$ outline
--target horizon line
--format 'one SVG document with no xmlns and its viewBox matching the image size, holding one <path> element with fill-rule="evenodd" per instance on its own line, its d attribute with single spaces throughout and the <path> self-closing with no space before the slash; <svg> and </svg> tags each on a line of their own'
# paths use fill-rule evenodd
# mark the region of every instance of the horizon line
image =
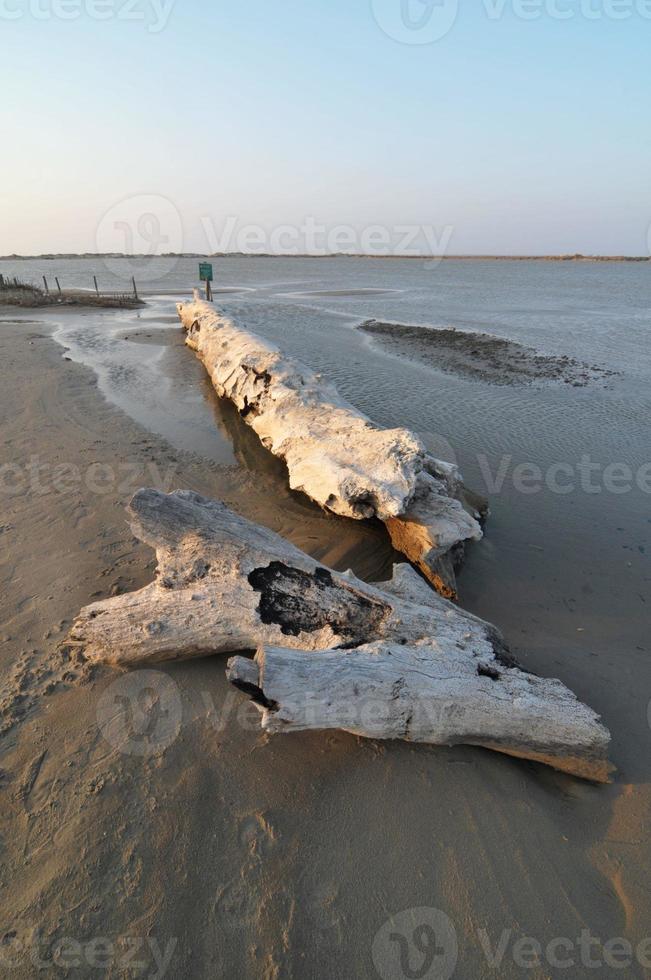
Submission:
<svg viewBox="0 0 651 980">
<path fill-rule="evenodd" d="M 55 253 L 51 252 L 28 254 L 13 253 L 0 256 L 0 261 L 25 261 L 37 259 L 47 260 L 64 259 L 92 259 L 96 258 L 127 259 L 155 259 L 230 258 L 234 257 L 251 259 L 256 258 L 292 259 L 301 258 L 318 259 L 341 258 L 356 258 L 386 260 L 419 260 L 433 262 L 457 260 L 548 261 L 615 261 L 638 262 L 651 261 L 651 255 L 560 253 L 520 254 L 464 253 L 446 255 L 420 254 L 408 255 L 392 254 L 382 255 L 370 253 L 348 252 L 314 253 L 289 253 L 243 252 L 239 251 L 207 253 L 209 252 L 191 252 L 150 254 L 144 253 L 105 252 L 75 252 Z"/>
</svg>

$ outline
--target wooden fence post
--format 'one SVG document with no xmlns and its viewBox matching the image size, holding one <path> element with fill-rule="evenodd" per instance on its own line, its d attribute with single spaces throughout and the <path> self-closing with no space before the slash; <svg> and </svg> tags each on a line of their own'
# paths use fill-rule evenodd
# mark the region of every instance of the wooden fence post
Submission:
<svg viewBox="0 0 651 980">
<path fill-rule="evenodd" d="M 46 277 L 44 276 L 43 275 L 43 280 L 46 294 L 49 295 L 49 290 Z"/>
<path fill-rule="evenodd" d="M 135 279 L 135 277 L 132 277 L 133 291 L 134 297 L 137 301 L 139 300 Z"/>
<path fill-rule="evenodd" d="M 55 280 L 57 287 L 59 295 L 61 295 L 62 290 L 61 289 L 58 277 L 55 277 Z"/>
<path fill-rule="evenodd" d="M 99 291 L 97 279 L 95 275 L 93 277 L 96 293 L 98 297 L 99 295 Z"/>
</svg>

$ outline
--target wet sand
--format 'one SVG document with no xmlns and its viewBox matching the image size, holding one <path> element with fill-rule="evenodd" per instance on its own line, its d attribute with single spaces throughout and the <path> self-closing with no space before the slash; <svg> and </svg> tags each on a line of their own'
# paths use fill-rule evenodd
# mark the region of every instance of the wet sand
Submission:
<svg viewBox="0 0 651 980">
<path fill-rule="evenodd" d="M 551 381 L 560 382 L 577 387 L 584 387 L 592 382 L 614 376 L 615 372 L 596 365 L 588 365 L 566 355 L 558 357 L 542 354 L 514 341 L 482 333 L 458 330 L 454 328 L 430 328 L 421 326 L 390 323 L 369 320 L 360 325 L 359 329 L 370 335 L 388 352 L 408 358 L 445 372 L 498 385 L 509 385 Z"/>
<path fill-rule="evenodd" d="M 158 330 L 154 332 L 150 332 L 145 328 L 132 331 L 125 334 L 123 339 L 129 342 L 160 347 L 161 346 L 184 346 L 184 336 L 177 331 L 167 330 Z"/>
<path fill-rule="evenodd" d="M 227 501 L 234 509 L 272 527 L 324 561 L 371 579 L 384 577 L 393 558 L 382 528 L 332 519 L 286 489 L 282 465 L 262 450 L 252 432 L 201 383 L 217 425 L 232 445 L 235 463 L 227 467 L 172 447 L 103 399 L 91 370 L 66 360 L 50 336 L 51 324 L 4 320 L 0 311 L 0 389 L 2 461 L 18 467 L 4 481 L 21 492 L 3 493 L 0 523 L 0 645 L 3 717 L 0 830 L 4 848 L 0 898 L 2 953 L 16 963 L 11 976 L 33 979 L 35 962 L 16 943 L 25 942 L 45 960 L 59 940 L 107 937 L 124 957 L 130 936 L 141 940 L 137 958 L 156 976 L 156 952 L 170 955 L 167 977 L 378 977 L 373 959 L 374 939 L 393 913 L 423 907 L 443 909 L 454 923 L 459 950 L 458 978 L 520 978 L 524 972 L 512 955 L 512 943 L 523 936 L 576 938 L 585 927 L 603 940 L 621 935 L 636 943 L 650 933 L 647 877 L 650 809 L 649 742 L 627 718 L 638 713 L 651 677 L 645 659 L 550 658 L 544 647 L 528 659 L 533 668 L 558 674 L 595 708 L 607 703 L 620 775 L 613 787 L 594 787 L 534 765 L 471 748 L 444 749 L 367 741 L 332 732 L 269 738 L 260 733 L 255 709 L 226 683 L 222 658 L 168 666 L 156 674 L 178 700 L 175 738 L 146 755 L 138 754 L 138 738 L 121 751 L 106 736 L 99 707 L 123 692 L 111 686 L 126 676 L 135 687 L 154 684 L 150 676 L 122 675 L 69 660 L 63 640 L 78 609 L 94 599 L 143 586 L 153 576 L 153 554 L 132 536 L 124 520 L 124 501 L 141 484 L 189 488 Z M 482 947 L 484 932 L 493 951 L 509 929 L 503 960 L 491 966 Z M 77 466 L 81 478 L 55 485 L 52 466 Z M 115 952 L 106 976 L 131 976 Z M 578 958 L 572 977 L 611 975 L 582 965 Z M 538 980 L 555 975 L 545 963 L 525 972 Z M 26 468 L 35 455 L 41 467 L 36 483 Z M 636 964 L 624 975 L 641 978 L 649 973 Z M 88 966 L 71 975 L 94 976 L 98 971 Z M 172 340 L 168 355 L 186 356 Z M 470 576 L 462 599 L 473 598 Z"/>
</svg>

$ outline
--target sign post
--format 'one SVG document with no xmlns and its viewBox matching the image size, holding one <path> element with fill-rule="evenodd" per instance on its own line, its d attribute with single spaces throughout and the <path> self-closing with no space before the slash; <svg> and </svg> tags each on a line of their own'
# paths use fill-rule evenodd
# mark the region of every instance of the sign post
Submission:
<svg viewBox="0 0 651 980">
<path fill-rule="evenodd" d="M 212 291 L 211 284 L 213 280 L 213 268 L 212 263 L 200 263 L 199 267 L 200 277 L 200 281 L 205 281 L 206 285 L 206 299 L 211 302 L 212 298 Z"/>
</svg>

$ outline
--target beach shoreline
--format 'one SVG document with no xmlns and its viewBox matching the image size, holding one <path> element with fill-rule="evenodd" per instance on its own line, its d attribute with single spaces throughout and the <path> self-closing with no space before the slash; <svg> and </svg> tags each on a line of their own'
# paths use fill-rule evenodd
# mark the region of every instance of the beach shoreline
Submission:
<svg viewBox="0 0 651 980">
<path fill-rule="evenodd" d="M 142 587 L 153 577 L 154 555 L 131 536 L 123 505 L 134 490 L 161 475 L 161 489 L 190 488 L 267 524 L 330 564 L 373 579 L 392 561 L 379 528 L 347 527 L 284 490 L 285 473 L 226 406 L 215 405 L 215 424 L 226 425 L 239 463 L 226 468 L 195 453 L 184 453 L 142 427 L 102 397 L 94 371 L 73 361 L 51 337 L 52 322 L 1 310 L 0 353 L 3 463 L 15 466 L 2 475 L 18 491 L 3 495 L 0 626 L 4 731 L 0 745 L 3 800 L 0 829 L 5 845 L 0 911 L 18 980 L 33 977 L 33 948 L 45 959 L 61 940 L 106 937 L 121 951 L 128 936 L 142 939 L 142 958 L 154 969 L 157 952 L 170 952 L 170 977 L 210 974 L 317 977 L 325 950 L 332 973 L 373 978 L 372 944 L 390 915 L 414 907 L 443 908 L 457 926 L 463 976 L 484 976 L 488 968 L 478 933 L 479 923 L 496 947 L 508 922 L 542 940 L 578 934 L 587 922 L 594 934 L 641 940 L 647 930 L 644 862 L 631 845 L 644 835 L 651 803 L 641 741 L 623 725 L 627 697 L 613 707 L 614 760 L 623 771 L 614 787 L 598 788 L 536 766 L 470 748 L 450 749 L 368 741 L 338 732 L 269 737 L 260 732 L 257 711 L 225 681 L 225 658 L 214 657 L 131 674 L 95 668 L 70 657 L 65 641 L 68 626 L 79 609 L 96 599 Z M 101 709 L 141 680 L 170 692 L 174 738 L 144 755 L 114 743 Z M 603 681 L 577 652 L 562 664 L 563 675 L 588 701 L 604 702 Z M 544 639 L 532 632 L 532 665 L 553 677 L 560 664 L 547 661 Z M 166 350 L 187 371 L 204 369 L 174 341 Z M 145 357 L 153 340 L 144 326 L 125 331 Z M 519 968 L 510 957 L 500 967 L 500 977 L 519 979 Z M 473 591 L 472 569 L 460 592 Z M 55 476 L 54 467 L 66 464 L 74 470 Z"/>
</svg>

